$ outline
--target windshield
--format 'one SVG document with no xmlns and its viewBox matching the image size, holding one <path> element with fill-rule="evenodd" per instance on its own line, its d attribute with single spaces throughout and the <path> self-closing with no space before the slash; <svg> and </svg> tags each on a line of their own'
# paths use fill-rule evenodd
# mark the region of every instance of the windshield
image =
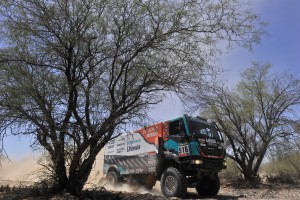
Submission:
<svg viewBox="0 0 300 200">
<path fill-rule="evenodd" d="M 216 139 L 220 141 L 221 139 L 216 128 L 213 126 L 205 123 L 201 123 L 200 121 L 189 120 L 189 124 L 190 132 L 191 134 L 197 137 L 204 138 L 212 138 Z"/>
</svg>

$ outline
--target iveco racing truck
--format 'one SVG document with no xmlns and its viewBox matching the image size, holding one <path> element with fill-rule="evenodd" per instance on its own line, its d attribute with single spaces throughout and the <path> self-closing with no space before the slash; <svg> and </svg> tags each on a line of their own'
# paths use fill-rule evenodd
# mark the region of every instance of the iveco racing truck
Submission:
<svg viewBox="0 0 300 200">
<path fill-rule="evenodd" d="M 222 136 L 216 124 L 199 117 L 182 116 L 182 117 L 148 126 L 130 133 L 123 134 L 108 142 L 105 147 L 104 164 L 104 173 L 110 182 L 113 184 L 126 181 L 130 183 L 138 183 L 150 189 L 154 186 L 157 180 L 160 180 L 161 190 L 166 197 L 183 197 L 187 191 L 187 187 L 195 187 L 197 191 L 200 195 L 213 196 L 218 193 L 220 186 L 220 181 L 217 173 L 226 168 L 225 153 Z"/>
</svg>

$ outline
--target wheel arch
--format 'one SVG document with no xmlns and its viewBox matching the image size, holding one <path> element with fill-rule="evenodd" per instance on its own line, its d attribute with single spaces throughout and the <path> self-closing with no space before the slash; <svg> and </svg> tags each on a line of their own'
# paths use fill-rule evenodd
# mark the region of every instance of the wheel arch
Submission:
<svg viewBox="0 0 300 200">
<path fill-rule="evenodd" d="M 120 179 L 120 172 L 117 166 L 116 165 L 112 165 L 108 168 L 107 173 L 108 175 L 108 173 L 113 171 L 116 172 L 117 175 Z"/>
<path fill-rule="evenodd" d="M 173 167 L 177 169 L 179 169 L 179 162 L 178 164 L 177 160 L 171 159 L 165 159 L 161 160 L 157 166 L 156 171 L 156 175 L 158 180 L 160 180 L 162 173 L 169 167 Z"/>
</svg>

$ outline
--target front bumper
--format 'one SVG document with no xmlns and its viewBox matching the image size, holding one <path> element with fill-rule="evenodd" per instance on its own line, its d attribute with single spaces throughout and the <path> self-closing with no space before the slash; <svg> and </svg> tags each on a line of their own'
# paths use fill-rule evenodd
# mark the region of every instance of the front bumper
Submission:
<svg viewBox="0 0 300 200">
<path fill-rule="evenodd" d="M 197 158 L 191 158 L 188 160 L 180 161 L 181 168 L 185 171 L 191 171 L 196 170 L 198 171 L 199 169 L 205 171 L 220 171 L 227 168 L 226 160 L 222 159 L 211 159 L 199 157 L 195 157 Z"/>
</svg>

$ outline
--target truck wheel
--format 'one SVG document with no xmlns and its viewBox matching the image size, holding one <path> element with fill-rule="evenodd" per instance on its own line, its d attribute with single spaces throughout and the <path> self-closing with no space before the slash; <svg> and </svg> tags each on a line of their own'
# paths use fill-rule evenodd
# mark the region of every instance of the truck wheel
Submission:
<svg viewBox="0 0 300 200">
<path fill-rule="evenodd" d="M 187 180 L 185 176 L 180 171 L 173 167 L 170 167 L 166 169 L 162 175 L 161 180 L 161 190 L 165 197 L 182 197 L 186 194 L 187 190 Z"/>
<path fill-rule="evenodd" d="M 196 187 L 196 191 L 197 189 L 198 194 L 205 196 L 214 196 L 218 194 L 220 187 L 220 180 L 218 176 L 217 175 L 215 179 L 213 179 L 209 177 L 204 177 L 202 181 Z"/>
<path fill-rule="evenodd" d="M 117 185 L 119 181 L 118 182 L 118 177 L 116 172 L 114 171 L 110 171 L 109 173 L 108 171 L 107 178 L 110 185 L 115 186 Z"/>
</svg>

